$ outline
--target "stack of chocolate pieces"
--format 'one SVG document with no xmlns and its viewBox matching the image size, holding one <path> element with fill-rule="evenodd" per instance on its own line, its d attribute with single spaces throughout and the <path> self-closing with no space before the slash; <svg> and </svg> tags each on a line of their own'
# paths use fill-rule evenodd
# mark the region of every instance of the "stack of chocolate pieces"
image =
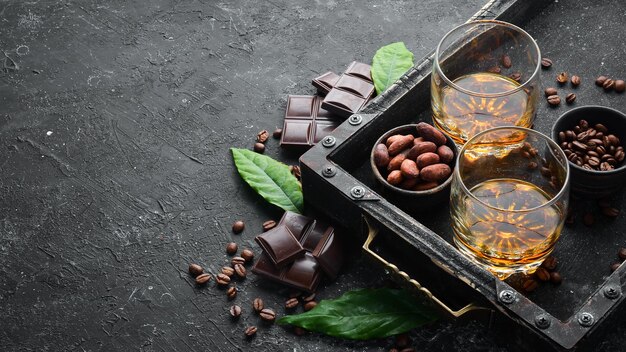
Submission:
<svg viewBox="0 0 626 352">
<path fill-rule="evenodd" d="M 313 79 L 312 84 L 318 89 L 318 94 L 313 96 L 301 95 L 289 95 L 288 98 L 281 140 L 281 146 L 312 146 L 335 129 L 343 120 L 361 109 L 373 98 L 375 91 L 370 72 L 372 66 L 355 61 L 351 63 L 343 74 L 339 75 L 332 72 L 325 73 L 318 77 Z"/>
<path fill-rule="evenodd" d="M 283 216 L 276 227 L 256 237 L 255 241 L 262 247 L 262 254 L 251 270 L 256 274 L 299 290 L 314 292 L 323 274 L 332 280 L 336 279 L 343 260 L 343 255 L 339 241 L 335 235 L 334 228 L 324 223 L 299 214 L 287 211 Z"/>
</svg>

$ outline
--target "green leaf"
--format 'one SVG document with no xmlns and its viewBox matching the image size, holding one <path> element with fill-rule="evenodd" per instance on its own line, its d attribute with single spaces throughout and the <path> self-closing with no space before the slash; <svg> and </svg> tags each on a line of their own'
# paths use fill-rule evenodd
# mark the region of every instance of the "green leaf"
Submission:
<svg viewBox="0 0 626 352">
<path fill-rule="evenodd" d="M 334 300 L 322 300 L 314 309 L 301 314 L 284 316 L 278 320 L 278 324 L 292 324 L 308 330 L 322 333 L 336 337 L 358 340 L 381 338 L 399 334 L 416 327 L 436 320 L 436 315 L 432 309 L 420 304 L 408 291 L 382 288 L 383 289 L 362 289 L 348 292 Z"/>
<path fill-rule="evenodd" d="M 378 50 L 373 58 L 371 73 L 373 79 L 377 94 L 380 94 L 384 91 L 396 81 L 409 69 L 414 65 L 413 61 L 414 55 L 409 51 L 408 51 L 403 42 L 397 42 L 382 47 Z"/>
<path fill-rule="evenodd" d="M 256 192 L 269 202 L 285 210 L 302 213 L 303 205 L 303 198 L 301 186 L 295 177 L 291 173 L 288 166 L 271 158 L 246 149 L 231 148 L 235 164 L 240 175 Z"/>
</svg>

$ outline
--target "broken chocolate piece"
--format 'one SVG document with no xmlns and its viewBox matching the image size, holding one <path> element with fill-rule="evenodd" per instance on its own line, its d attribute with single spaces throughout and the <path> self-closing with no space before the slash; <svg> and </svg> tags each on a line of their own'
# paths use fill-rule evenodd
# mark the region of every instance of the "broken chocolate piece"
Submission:
<svg viewBox="0 0 626 352">
<path fill-rule="evenodd" d="M 342 249 L 338 238 L 335 237 L 334 229 L 332 227 L 328 227 L 324 233 L 322 238 L 316 247 L 312 252 L 313 257 L 315 257 L 322 270 L 328 275 L 331 280 L 335 280 L 343 262 Z"/>
<path fill-rule="evenodd" d="M 370 72 L 371 66 L 362 63 L 352 62 L 333 87 L 327 94 L 322 103 L 322 108 L 342 117 L 346 118 L 355 113 L 365 106 L 374 95 L 375 91 Z"/>
<path fill-rule="evenodd" d="M 297 257 L 301 256 L 306 251 L 294 236 L 287 226 L 280 224 L 274 228 L 256 237 L 255 240 L 261 247 L 268 256 L 274 265 L 279 268 L 284 266 L 294 261 Z"/>
</svg>

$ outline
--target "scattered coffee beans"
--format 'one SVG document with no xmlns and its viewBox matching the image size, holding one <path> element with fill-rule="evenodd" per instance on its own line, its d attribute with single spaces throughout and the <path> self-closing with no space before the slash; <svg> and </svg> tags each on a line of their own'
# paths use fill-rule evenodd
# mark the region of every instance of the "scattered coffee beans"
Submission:
<svg viewBox="0 0 626 352">
<path fill-rule="evenodd" d="M 231 261 L 231 265 L 234 267 L 235 265 L 240 264 L 242 265 L 245 264 L 246 260 L 244 258 L 237 256 L 238 257 L 233 257 Z"/>
<path fill-rule="evenodd" d="M 234 271 L 237 275 L 238 277 L 242 278 L 242 279 L 246 277 L 246 270 L 244 266 L 240 264 L 236 264 L 234 267 Z"/>
<path fill-rule="evenodd" d="M 551 59 L 547 58 L 542 58 L 541 61 L 541 65 L 543 69 L 547 69 L 551 67 L 553 63 Z"/>
<path fill-rule="evenodd" d="M 523 290 L 527 292 L 531 292 L 537 289 L 539 284 L 538 283 L 536 280 L 532 279 L 528 279 L 524 281 L 522 285 Z"/>
<path fill-rule="evenodd" d="M 535 275 L 539 280 L 545 282 L 550 280 L 550 273 L 544 268 L 541 267 L 536 270 Z"/>
<path fill-rule="evenodd" d="M 238 318 L 242 313 L 242 309 L 241 307 L 237 305 L 233 305 L 233 307 L 232 305 L 229 311 L 232 318 Z"/>
<path fill-rule="evenodd" d="M 581 78 L 579 76 L 575 75 L 573 75 L 570 80 L 572 86 L 575 87 L 579 86 L 581 82 Z"/>
<path fill-rule="evenodd" d="M 604 82 L 602 86 L 605 91 L 609 91 L 613 89 L 615 85 L 615 81 L 613 79 L 609 78 L 607 78 Z"/>
<path fill-rule="evenodd" d="M 548 97 L 547 98 L 548 103 L 552 106 L 557 106 L 560 104 L 561 100 L 559 96 L 557 95 L 552 95 Z"/>
<path fill-rule="evenodd" d="M 567 104 L 573 104 L 576 99 L 576 95 L 573 93 L 568 93 L 565 100 Z"/>
<path fill-rule="evenodd" d="M 232 286 L 228 288 L 226 292 L 228 299 L 232 300 L 233 299 L 236 297 L 237 293 L 237 289 L 233 286 Z"/>
<path fill-rule="evenodd" d="M 309 301 L 304 304 L 304 310 L 307 311 L 311 310 L 317 306 L 317 302 L 315 301 Z"/>
<path fill-rule="evenodd" d="M 597 86 L 598 86 L 602 87 L 604 83 L 607 79 L 607 77 L 605 76 L 599 76 L 596 80 L 595 82 Z"/>
<path fill-rule="evenodd" d="M 252 250 L 248 249 L 244 249 L 241 253 L 241 257 L 246 261 L 244 262 L 250 262 L 252 261 L 254 257 L 254 253 Z"/>
<path fill-rule="evenodd" d="M 265 149 L 265 145 L 262 143 L 258 142 L 254 144 L 253 150 L 256 152 L 261 154 L 264 153 Z"/>
<path fill-rule="evenodd" d="M 509 55 L 503 55 L 502 58 L 501 62 L 503 67 L 505 68 L 509 68 L 512 67 L 512 61 Z"/>
<path fill-rule="evenodd" d="M 257 135 L 257 142 L 261 143 L 265 143 L 268 140 L 269 136 L 269 132 L 266 130 L 261 130 Z"/>
<path fill-rule="evenodd" d="M 278 129 L 274 130 L 273 134 L 273 138 L 278 139 L 280 139 L 282 135 L 283 130 L 280 128 L 276 128 Z"/>
<path fill-rule="evenodd" d="M 203 285 L 207 283 L 211 280 L 212 276 L 210 274 L 206 273 L 202 274 L 201 274 L 196 277 L 195 281 L 197 285 Z"/>
<path fill-rule="evenodd" d="M 272 310 L 268 308 L 263 308 L 259 313 L 259 317 L 260 315 L 261 319 L 267 322 L 272 322 L 275 320 L 276 316 L 275 312 Z"/>
<path fill-rule="evenodd" d="M 203 269 L 200 265 L 196 264 L 190 264 L 188 270 L 189 274 L 193 276 L 193 277 L 197 277 L 197 276 L 202 274 L 203 273 Z"/>
<path fill-rule="evenodd" d="M 235 221 L 232 226 L 232 230 L 235 234 L 239 234 L 240 233 L 244 230 L 245 226 L 244 222 L 240 220 L 236 221 Z"/>
<path fill-rule="evenodd" d="M 555 257 L 553 256 L 548 256 L 541 265 L 544 268 L 549 271 L 551 271 L 555 270 L 558 264 L 558 263 Z"/>
<path fill-rule="evenodd" d="M 623 93 L 626 89 L 626 84 L 624 80 L 616 80 L 614 84 L 614 90 L 618 93 Z"/>
<path fill-rule="evenodd" d="M 254 336 L 257 332 L 257 327 L 255 326 L 249 326 L 244 330 L 244 334 L 248 337 L 250 338 Z"/>
<path fill-rule="evenodd" d="M 292 309 L 298 306 L 299 302 L 297 298 L 289 298 L 285 303 L 286 310 L 287 309 Z"/>
<path fill-rule="evenodd" d="M 272 220 L 267 220 L 269 221 L 265 221 L 262 225 L 263 231 L 268 231 L 273 228 L 277 225 L 276 221 Z"/>
<path fill-rule="evenodd" d="M 515 72 L 511 74 L 510 73 L 509 78 L 510 78 L 518 82 L 520 82 L 522 78 L 522 74 L 519 72 Z"/>
<path fill-rule="evenodd" d="M 264 303 L 262 299 L 260 298 L 255 298 L 253 301 L 252 305 L 255 312 L 257 312 L 257 313 L 264 309 Z"/>
<path fill-rule="evenodd" d="M 544 93 L 546 97 L 547 97 L 555 95 L 559 94 L 558 93 L 557 89 L 553 87 L 549 87 L 544 90 Z"/>
<path fill-rule="evenodd" d="M 562 283 L 562 279 L 560 273 L 556 272 L 551 272 L 550 275 L 550 282 L 551 282 L 556 285 L 558 285 Z"/>
<path fill-rule="evenodd" d="M 559 84 L 563 85 L 564 84 L 568 82 L 569 77 L 567 72 L 562 72 L 557 75 L 556 80 Z"/>
<path fill-rule="evenodd" d="M 231 280 L 229 276 L 222 273 L 221 273 L 216 276 L 216 281 L 218 285 L 220 285 L 224 286 L 229 284 Z"/>
<path fill-rule="evenodd" d="M 232 267 L 224 266 L 221 271 L 221 273 L 230 277 L 231 277 L 235 274 L 235 270 Z"/>
<path fill-rule="evenodd" d="M 227 244 L 226 249 L 227 254 L 232 255 L 236 253 L 238 249 L 238 245 L 236 243 L 232 242 L 231 242 Z"/>
</svg>

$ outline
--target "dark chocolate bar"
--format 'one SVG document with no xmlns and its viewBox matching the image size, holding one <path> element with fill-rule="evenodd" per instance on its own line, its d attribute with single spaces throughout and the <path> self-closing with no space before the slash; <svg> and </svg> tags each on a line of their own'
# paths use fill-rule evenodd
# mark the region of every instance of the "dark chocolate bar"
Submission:
<svg viewBox="0 0 626 352">
<path fill-rule="evenodd" d="M 312 85 L 317 88 L 319 94 L 325 95 L 334 87 L 338 80 L 341 77 L 333 72 L 329 71 L 317 77 L 312 80 Z"/>
<path fill-rule="evenodd" d="M 283 224 L 280 224 L 272 229 L 260 235 L 255 237 L 255 241 L 259 244 L 275 266 L 278 268 L 282 267 L 294 261 L 298 257 L 303 255 L 305 251 L 301 244 L 294 236 L 288 227 Z"/>
<path fill-rule="evenodd" d="M 332 280 L 336 279 L 343 262 L 343 257 L 342 248 L 339 242 L 339 240 L 335 235 L 333 227 L 328 227 L 325 231 L 321 239 L 314 250 L 312 252 L 312 256 L 315 258 L 322 269 Z"/>
<path fill-rule="evenodd" d="M 340 77 L 333 88 L 329 91 L 322 103 L 322 108 L 342 117 L 346 118 L 355 113 L 365 106 L 374 95 L 375 91 L 370 72 L 372 66 L 362 63 L 354 62 L 349 65 L 347 69 Z"/>
<path fill-rule="evenodd" d="M 334 115 L 321 107 L 322 97 L 318 96 L 289 95 L 287 105 L 282 134 L 280 144 L 294 146 L 311 146 L 318 142 L 333 131 L 340 123 L 337 116 Z"/>
<path fill-rule="evenodd" d="M 276 268 L 266 254 L 262 253 L 252 269 L 252 272 L 265 278 L 287 285 L 296 289 L 310 292 L 314 292 L 320 280 L 320 266 L 310 253 L 306 253 L 304 256 L 297 259 L 290 265 L 281 269 Z"/>
</svg>

